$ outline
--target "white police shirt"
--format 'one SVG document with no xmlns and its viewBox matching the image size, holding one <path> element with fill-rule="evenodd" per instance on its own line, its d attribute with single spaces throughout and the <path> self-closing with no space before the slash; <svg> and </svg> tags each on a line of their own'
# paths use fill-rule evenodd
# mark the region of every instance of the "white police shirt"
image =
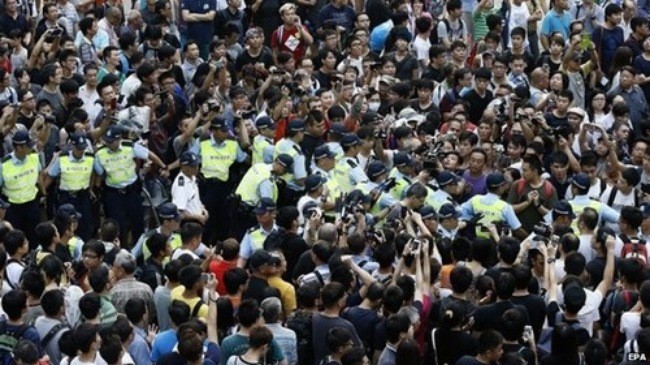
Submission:
<svg viewBox="0 0 650 365">
<path fill-rule="evenodd" d="M 191 214 L 201 214 L 203 210 L 203 205 L 200 199 L 199 190 L 196 177 L 191 178 L 180 172 L 174 180 L 171 191 L 172 197 L 172 201 L 177 207 L 179 211 L 186 211 Z"/>
</svg>

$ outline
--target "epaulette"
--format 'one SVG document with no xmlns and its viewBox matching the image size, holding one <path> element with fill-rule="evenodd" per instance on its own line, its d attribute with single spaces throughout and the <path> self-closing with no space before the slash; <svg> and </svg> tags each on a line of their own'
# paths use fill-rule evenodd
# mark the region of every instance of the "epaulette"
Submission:
<svg viewBox="0 0 650 365">
<path fill-rule="evenodd" d="M 85 151 L 84 154 L 84 156 L 89 157 L 94 157 L 95 153 L 94 155 L 94 152 L 89 151 Z"/>
<path fill-rule="evenodd" d="M 294 145 L 293 148 L 299 155 L 303 155 L 303 153 L 301 149 L 298 147 L 300 146 Z"/>
<path fill-rule="evenodd" d="M 250 228 L 249 228 L 247 232 L 250 234 L 251 233 L 252 233 L 260 227 L 258 226 L 254 226 Z"/>
<path fill-rule="evenodd" d="M 131 141 L 124 141 L 120 144 L 123 146 L 131 147 L 133 146 L 133 142 Z"/>
<path fill-rule="evenodd" d="M 352 168 L 356 168 L 357 167 L 357 163 L 351 159 L 347 159 L 346 161 Z"/>
<path fill-rule="evenodd" d="M 104 144 L 100 146 L 99 147 L 95 152 L 96 153 L 97 153 L 102 150 L 107 148 L 108 147 Z"/>
<path fill-rule="evenodd" d="M 11 159 L 11 154 L 9 154 L 5 156 L 2 159 L 2 163 L 3 163 Z"/>
<path fill-rule="evenodd" d="M 184 186 L 184 175 L 183 177 L 182 175 L 178 177 L 178 186 Z"/>
</svg>

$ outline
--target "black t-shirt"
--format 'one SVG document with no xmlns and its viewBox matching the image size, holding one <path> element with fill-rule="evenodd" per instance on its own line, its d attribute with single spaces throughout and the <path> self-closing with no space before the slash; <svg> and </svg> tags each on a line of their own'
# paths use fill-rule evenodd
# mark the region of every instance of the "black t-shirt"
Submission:
<svg viewBox="0 0 650 365">
<path fill-rule="evenodd" d="M 501 329 L 501 317 L 507 310 L 515 308 L 520 310 L 524 316 L 526 325 L 530 325 L 530 322 L 527 309 L 521 305 L 516 305 L 509 300 L 505 301 L 501 301 L 480 307 L 476 311 L 474 317 L 475 321 L 473 329 L 477 331 L 482 331 L 490 329 L 499 330 Z"/>
<path fill-rule="evenodd" d="M 311 250 L 302 253 L 298 259 L 296 264 L 294 268 L 293 267 L 292 278 L 293 280 L 297 280 L 301 275 L 304 275 L 314 271 L 315 269 L 315 265 L 312 260 L 311 255 Z M 286 271 L 289 272 L 289 270 Z"/>
<path fill-rule="evenodd" d="M 535 338 L 539 338 L 539 334 L 540 334 L 545 320 L 546 306 L 544 299 L 537 295 L 529 294 L 524 296 L 514 296 L 510 299 L 514 304 L 523 306 L 527 309 L 529 316 L 532 328 L 535 335 Z"/>
<path fill-rule="evenodd" d="M 424 73 L 422 76 L 423 79 L 430 79 L 435 81 L 439 83 L 443 82 L 445 79 L 445 77 L 441 70 L 438 69 L 430 66 L 429 67 L 425 69 Z"/>
<path fill-rule="evenodd" d="M 250 55 L 249 50 L 244 50 L 237 59 L 235 63 L 235 67 L 237 71 L 241 71 L 245 65 L 249 64 L 254 65 L 260 62 L 264 63 L 266 69 L 269 69 L 273 64 L 273 59 L 271 53 L 266 48 L 262 48 L 260 54 L 254 57 Z"/>
<path fill-rule="evenodd" d="M 471 89 L 463 98 L 463 100 L 467 101 L 469 105 L 469 121 L 473 123 L 478 123 L 482 116 L 484 111 L 493 99 L 493 95 L 491 91 L 486 90 L 484 97 L 481 97 L 475 89 Z"/>
<path fill-rule="evenodd" d="M 535 364 L 535 355 L 533 351 L 529 347 L 518 344 L 506 344 L 504 343 L 502 347 L 503 349 L 503 354 L 510 353 L 516 353 L 525 360 L 526 360 L 528 364 Z"/>
<path fill-rule="evenodd" d="M 382 321 L 381 317 L 378 315 L 377 311 L 363 308 L 357 306 L 347 309 L 342 313 L 341 317 L 348 320 L 355 328 L 363 344 L 367 354 L 372 354 L 374 349 L 373 342 L 374 338 L 373 333 L 376 325 Z"/>
<path fill-rule="evenodd" d="M 485 365 L 485 364 L 479 361 L 474 357 L 472 356 L 466 355 L 459 359 L 455 364 L 456 365 Z"/>
<path fill-rule="evenodd" d="M 265 289 L 269 287 L 269 286 L 266 280 L 253 276 L 251 276 L 249 280 L 248 286 L 246 291 L 242 294 L 242 300 L 253 299 L 257 300 L 258 304 L 262 302 L 265 297 Z"/>
<path fill-rule="evenodd" d="M 303 238 L 299 236 L 294 233 L 287 233 L 280 247 L 284 255 L 287 262 L 287 269 L 283 276 L 283 279 L 291 283 L 291 274 L 296 266 L 300 258 L 305 252 L 309 253 L 309 247 Z M 311 261 L 311 256 L 309 256 L 309 257 Z"/>
<path fill-rule="evenodd" d="M 469 333 L 461 331 L 451 331 L 439 329 L 434 334 L 436 346 L 435 351 L 431 345 L 431 331 L 427 335 L 427 354 L 425 360 L 425 364 L 455 364 L 461 357 L 466 356 L 471 357 L 477 355 L 477 340 Z"/>
<path fill-rule="evenodd" d="M 559 117 L 554 114 L 555 113 L 549 112 L 544 115 L 544 116 L 549 127 L 554 128 L 556 128 L 562 126 L 568 126 L 568 118 L 566 115 L 563 117 Z"/>
</svg>

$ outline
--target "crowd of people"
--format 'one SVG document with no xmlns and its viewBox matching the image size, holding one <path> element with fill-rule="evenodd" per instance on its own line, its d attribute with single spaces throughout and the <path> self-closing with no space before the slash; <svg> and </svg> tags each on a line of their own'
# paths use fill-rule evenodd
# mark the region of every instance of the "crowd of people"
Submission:
<svg viewBox="0 0 650 365">
<path fill-rule="evenodd" d="M 649 0 L 245 0 L 2 0 L 0 6 L 0 234 L 0 365 L 202 365 L 454 365 L 562 365 L 650 364 L 650 274 L 647 242 L 650 238 L 650 6 Z"/>
</svg>

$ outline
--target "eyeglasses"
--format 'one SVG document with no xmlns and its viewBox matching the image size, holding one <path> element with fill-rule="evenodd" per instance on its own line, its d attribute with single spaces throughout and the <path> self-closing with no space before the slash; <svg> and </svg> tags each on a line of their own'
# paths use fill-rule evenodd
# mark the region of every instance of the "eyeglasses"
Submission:
<svg viewBox="0 0 650 365">
<path fill-rule="evenodd" d="M 92 259 L 97 259 L 98 257 L 98 256 L 90 254 L 83 254 L 82 256 L 83 258 Z"/>
</svg>

